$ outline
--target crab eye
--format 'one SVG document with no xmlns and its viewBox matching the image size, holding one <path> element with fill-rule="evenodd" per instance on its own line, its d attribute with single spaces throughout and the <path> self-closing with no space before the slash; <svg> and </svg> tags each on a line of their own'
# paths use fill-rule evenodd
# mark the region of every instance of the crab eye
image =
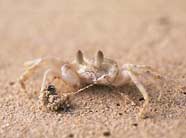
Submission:
<svg viewBox="0 0 186 138">
<path fill-rule="evenodd" d="M 76 62 L 79 64 L 83 64 L 84 62 L 83 54 L 81 50 L 78 50 L 76 56 Z"/>
<path fill-rule="evenodd" d="M 103 52 L 99 50 L 96 54 L 95 61 L 97 63 L 95 63 L 97 67 L 100 67 L 104 60 L 104 56 Z"/>
</svg>

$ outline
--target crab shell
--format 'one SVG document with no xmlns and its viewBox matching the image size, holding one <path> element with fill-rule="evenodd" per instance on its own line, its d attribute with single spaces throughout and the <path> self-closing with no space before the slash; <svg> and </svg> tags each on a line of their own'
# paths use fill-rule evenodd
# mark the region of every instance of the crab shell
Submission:
<svg viewBox="0 0 186 138">
<path fill-rule="evenodd" d="M 90 60 L 83 57 L 83 53 L 80 51 L 77 52 L 76 60 L 72 63 L 64 64 L 61 68 L 62 77 L 63 79 L 66 83 L 71 85 L 75 88 L 79 88 L 86 85 L 91 84 L 110 85 L 114 82 L 118 75 L 119 71 L 119 70 L 118 66 L 116 62 L 110 59 L 104 57 L 103 53 L 100 51 L 98 51 L 95 57 L 95 59 Z"/>
</svg>

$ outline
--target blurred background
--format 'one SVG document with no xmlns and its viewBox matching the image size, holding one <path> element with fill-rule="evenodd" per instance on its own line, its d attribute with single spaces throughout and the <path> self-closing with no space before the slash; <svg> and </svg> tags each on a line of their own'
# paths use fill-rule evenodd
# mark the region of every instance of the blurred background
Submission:
<svg viewBox="0 0 186 138">
<path fill-rule="evenodd" d="M 48 0 L 15 0 L 0 0 L 0 36 L 1 58 L 5 58 L 8 51 L 8 56 L 16 53 L 16 58 L 20 58 L 21 63 L 24 55 L 25 60 L 40 56 L 53 55 L 60 56 L 64 58 L 71 58 L 77 49 L 81 49 L 90 55 L 99 49 L 103 50 L 109 56 L 114 58 L 125 57 L 125 62 L 131 61 L 130 56 L 134 56 L 138 59 L 143 57 L 137 55 L 144 47 L 143 54 L 150 54 L 153 58 L 156 53 L 155 46 L 162 51 L 167 49 L 171 52 L 175 50 L 171 46 L 175 47 L 175 43 L 178 50 L 183 48 L 180 45 L 185 42 L 185 26 L 186 19 L 185 14 L 186 2 L 183 0 L 116 0 L 56 0 L 52 1 Z M 154 48 L 152 53 L 152 49 L 148 51 L 147 47 Z"/>
<path fill-rule="evenodd" d="M 91 51 L 97 49 L 104 49 L 106 52 L 108 47 L 113 47 L 124 55 L 124 51 L 121 52 L 119 49 L 123 50 L 123 47 L 141 46 L 145 46 L 149 45 L 150 41 L 157 41 L 163 37 L 165 37 L 170 34 L 170 29 L 173 28 L 185 25 L 185 8 L 186 2 L 182 0 L 115 0 L 53 0 L 55 1 L 47 0 L 2 0 L 0 2 L 0 41 L 1 47 L 16 47 L 20 49 L 25 49 L 19 54 L 27 54 L 27 51 L 25 47 L 30 50 L 29 48 L 37 50 L 42 49 L 40 54 L 44 55 L 55 51 L 56 47 L 60 47 L 60 51 L 64 54 L 77 49 L 82 49 L 86 51 Z M 56 50 L 60 53 L 59 49 Z"/>
<path fill-rule="evenodd" d="M 182 53 L 184 53 L 186 30 L 186 18 L 185 14 L 186 10 L 186 2 L 183 0 L 105 0 L 54 0 L 55 1 L 47 0 L 0 0 L 0 45 L 1 49 L 0 53 L 0 57 L 5 63 L 7 59 L 13 60 L 17 59 L 17 63 L 20 67 L 24 61 L 39 57 L 50 56 L 57 56 L 63 58 L 66 60 L 71 60 L 74 56 L 75 52 L 79 49 L 83 50 L 88 56 L 92 56 L 99 49 L 104 51 L 107 56 L 118 60 L 118 62 L 122 64 L 127 62 L 152 64 L 153 65 L 158 66 L 162 60 L 171 60 L 167 57 L 176 58 Z M 179 54 L 175 53 L 175 48 Z M 148 58 L 144 56 L 146 54 Z"/>
</svg>

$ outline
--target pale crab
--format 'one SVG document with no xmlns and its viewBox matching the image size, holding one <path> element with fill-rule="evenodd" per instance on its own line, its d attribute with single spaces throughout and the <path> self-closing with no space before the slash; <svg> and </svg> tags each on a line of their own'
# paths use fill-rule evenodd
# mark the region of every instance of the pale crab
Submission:
<svg viewBox="0 0 186 138">
<path fill-rule="evenodd" d="M 50 85 L 54 82 L 61 81 L 57 83 L 62 86 L 60 89 L 68 89 L 71 95 L 75 94 L 88 88 L 94 85 L 100 85 L 113 86 L 117 87 L 126 85 L 126 84 L 131 82 L 135 84 L 144 98 L 144 102 L 142 110 L 141 110 L 139 115 L 143 117 L 149 104 L 149 97 L 143 85 L 138 80 L 136 70 L 140 69 L 140 68 L 144 69 L 149 72 L 153 72 L 151 66 L 142 65 L 124 64 L 120 69 L 117 63 L 113 59 L 105 58 L 102 51 L 98 51 L 94 59 L 90 60 L 84 57 L 82 52 L 79 50 L 76 55 L 76 59 L 72 62 L 65 62 L 57 58 L 42 58 L 26 62 L 25 65 L 26 68 L 24 73 L 19 77 L 19 82 L 24 90 L 25 88 L 25 81 L 31 77 L 39 68 L 44 67 L 48 67 L 44 74 L 40 92 L 40 102 L 42 106 L 46 107 L 51 110 L 58 110 L 63 104 L 67 102 L 68 96 L 63 96 L 63 93 L 60 95 L 56 93 L 55 85 Z M 160 77 L 159 75 L 155 75 L 156 78 Z"/>
</svg>

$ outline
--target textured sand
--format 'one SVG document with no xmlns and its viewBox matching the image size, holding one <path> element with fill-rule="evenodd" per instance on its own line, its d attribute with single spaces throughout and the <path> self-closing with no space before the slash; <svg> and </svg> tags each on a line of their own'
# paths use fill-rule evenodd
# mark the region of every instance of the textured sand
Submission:
<svg viewBox="0 0 186 138">
<path fill-rule="evenodd" d="M 133 0 L 116 0 L 105 0 L 101 1 L 97 0 L 86 0 L 40 1 L 36 0 L 24 1 L 0 0 L 0 85 L 1 89 L 0 94 L 0 137 L 15 138 L 29 137 L 38 138 L 43 137 L 50 138 L 54 137 L 75 138 L 107 137 L 118 138 L 126 137 L 139 138 L 182 138 L 186 137 L 186 50 L 186 2 L 180 0 L 176 1 L 164 0 Z M 37 107 L 37 96 L 41 81 L 41 76 L 36 76 L 28 82 L 28 94 L 30 98 L 24 93 L 20 91 L 20 87 L 14 83 L 23 70 L 23 63 L 28 60 L 40 57 L 49 56 L 58 56 L 65 60 L 73 60 L 75 53 L 78 49 L 82 49 L 88 57 L 92 57 L 97 50 L 101 48 L 108 57 L 115 59 L 120 65 L 125 63 L 142 64 L 151 65 L 167 78 L 164 81 L 154 80 L 149 75 L 146 79 L 140 78 L 150 94 L 152 99 L 150 108 L 151 112 L 150 117 L 144 120 L 137 120 L 137 114 L 143 102 L 138 100 L 142 97 L 134 86 L 127 86 L 121 89 L 110 89 L 106 87 L 95 87 L 88 90 L 75 96 L 72 102 L 73 107 L 69 112 L 49 113 L 40 111 Z M 162 99 L 158 102 L 156 99 L 159 92 L 162 92 Z M 117 92 L 122 93 L 122 98 Z"/>
</svg>

